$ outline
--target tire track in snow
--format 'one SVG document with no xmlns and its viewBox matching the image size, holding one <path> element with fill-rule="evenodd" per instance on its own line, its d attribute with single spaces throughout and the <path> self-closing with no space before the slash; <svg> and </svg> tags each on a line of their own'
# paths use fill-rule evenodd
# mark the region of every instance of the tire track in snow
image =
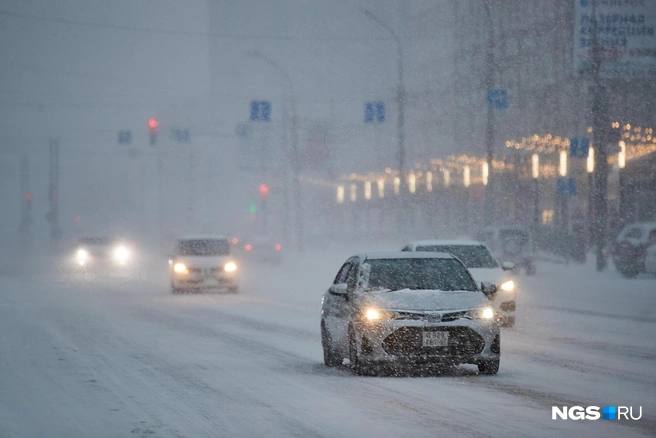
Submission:
<svg viewBox="0 0 656 438">
<path fill-rule="evenodd" d="M 392 390 L 371 382 L 367 382 L 368 378 L 354 376 L 349 372 L 336 371 L 325 367 L 304 356 L 275 347 L 268 343 L 259 341 L 214 327 L 199 326 L 191 324 L 185 319 L 177 317 L 161 319 L 159 315 L 155 315 L 153 321 L 159 324 L 163 324 L 172 329 L 189 331 L 213 339 L 218 339 L 229 342 L 239 348 L 243 348 L 259 357 L 265 354 L 284 364 L 284 369 L 299 371 L 299 364 L 305 364 L 301 370 L 311 370 L 313 375 L 317 375 L 316 365 L 325 370 L 325 376 L 342 374 L 346 378 L 357 380 L 360 386 L 364 386 L 374 393 L 374 397 L 369 397 L 362 399 L 360 390 L 353 386 L 357 391 L 349 393 L 344 392 L 342 386 L 336 387 L 327 382 L 323 383 L 328 390 L 341 397 L 347 396 L 356 401 L 357 405 L 374 402 L 390 405 L 390 396 L 396 397 L 391 401 L 395 406 L 415 414 L 419 414 L 424 426 L 428 429 L 443 428 L 459 434 L 474 437 L 488 437 L 489 433 L 483 433 L 456 420 L 452 421 L 444 418 L 439 419 L 435 418 L 435 411 L 448 409 L 448 406 L 440 405 L 438 409 L 429 409 L 419 407 L 436 403 L 432 401 L 421 400 L 398 391 Z M 141 312 L 142 316 L 148 318 L 154 315 L 147 316 L 147 312 Z M 317 338 L 313 333 L 311 338 Z M 390 406 L 382 406 L 388 409 Z"/>
<path fill-rule="evenodd" d="M 509 395 L 526 399 L 548 408 L 556 404 L 571 405 L 586 405 L 591 403 L 580 401 L 556 392 L 550 392 L 493 380 L 493 377 L 479 376 L 472 378 L 455 376 L 458 380 L 469 385 L 482 387 Z M 273 333 L 294 337 L 298 336 L 308 340 L 315 340 L 319 342 L 318 335 L 309 331 L 271 322 L 264 322 L 247 317 L 217 310 L 204 310 L 209 315 L 214 315 L 248 329 Z M 614 370 L 595 366 L 586 365 L 576 361 L 567 361 L 553 358 L 547 355 L 537 359 L 532 357 L 533 353 L 529 354 L 521 351 L 510 353 L 541 363 L 547 363 L 580 373 L 601 372 L 606 375 L 625 375 L 625 371 Z M 235 335 L 231 335 L 234 341 L 246 343 L 255 351 L 261 351 L 265 349 L 279 359 L 289 362 L 291 357 L 300 362 L 307 361 L 307 358 L 273 347 L 269 344 Z M 656 422 L 642 420 L 641 422 L 617 424 L 633 428 L 648 432 L 656 429 Z M 651 383 L 650 381 L 633 376 L 633 380 L 639 383 Z"/>
</svg>

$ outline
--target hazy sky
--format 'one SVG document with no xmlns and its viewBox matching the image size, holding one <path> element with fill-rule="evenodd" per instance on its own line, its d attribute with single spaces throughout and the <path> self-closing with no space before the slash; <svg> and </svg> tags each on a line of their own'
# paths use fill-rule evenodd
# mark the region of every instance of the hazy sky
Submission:
<svg viewBox="0 0 656 438">
<path fill-rule="evenodd" d="M 147 147 L 146 117 L 156 114 L 164 125 L 161 142 L 166 144 L 168 128 L 179 125 L 190 128 L 197 145 L 197 179 L 190 185 L 202 192 L 206 184 L 236 184 L 253 176 L 237 174 L 228 159 L 238 146 L 234 133 L 236 124 L 247 119 L 250 99 L 269 99 L 274 107 L 271 142 L 283 141 L 282 120 L 283 99 L 287 94 L 283 75 L 261 60 L 248 55 L 253 49 L 277 62 L 292 79 L 303 144 L 304 128 L 317 123 L 328 128 L 335 173 L 370 169 L 394 163 L 396 137 L 394 95 L 397 81 L 396 46 L 387 33 L 363 14 L 361 8 L 368 8 L 402 35 L 409 99 L 407 121 L 409 159 L 438 155 L 440 147 L 449 147 L 449 138 L 434 122 L 446 109 L 446 102 L 416 103 L 411 96 L 449 89 L 452 72 L 447 2 L 417 1 L 332 1 L 282 0 L 278 1 L 160 0 L 1 0 L 0 5 L 0 80 L 1 200 L 15 209 L 1 220 L 6 230 L 14 229 L 18 212 L 18 151 L 30 155 L 36 216 L 40 222 L 47 203 L 47 138 L 58 137 L 62 145 L 62 193 L 69 193 L 62 201 L 67 222 L 81 210 L 94 210 L 100 216 L 120 205 L 131 211 L 152 193 L 153 159 L 137 162 L 129 158 L 125 149 L 116 144 L 118 129 L 132 129 L 136 148 L 153 155 Z M 369 100 L 385 100 L 388 120 L 376 128 L 363 124 L 363 104 Z M 244 204 L 239 195 L 222 200 Z M 173 155 L 164 160 L 174 164 L 181 158 Z M 214 170 L 201 167 L 213 162 Z"/>
</svg>

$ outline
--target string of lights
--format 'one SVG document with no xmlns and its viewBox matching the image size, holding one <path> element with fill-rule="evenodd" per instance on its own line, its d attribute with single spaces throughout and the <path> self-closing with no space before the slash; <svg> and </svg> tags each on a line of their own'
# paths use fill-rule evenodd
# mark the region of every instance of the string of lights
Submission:
<svg viewBox="0 0 656 438">
<path fill-rule="evenodd" d="M 550 133 L 536 134 L 530 136 L 504 141 L 509 154 L 504 154 L 492 162 L 493 172 L 498 173 L 517 171 L 534 179 L 543 178 L 567 177 L 569 149 L 572 141 L 567 137 Z M 454 184 L 467 188 L 473 185 L 488 185 L 490 170 L 485 157 L 471 154 L 458 154 L 416 163 L 414 168 L 403 175 L 407 182 L 406 189 L 411 194 L 415 194 L 419 187 L 423 187 L 425 192 L 432 192 L 436 186 L 448 187 Z M 336 202 L 345 203 L 347 190 L 350 202 L 356 202 L 360 197 L 366 201 L 375 197 L 382 198 L 386 196 L 386 187 L 391 186 L 391 193 L 396 195 L 400 194 L 401 177 L 395 169 L 387 167 L 381 172 L 353 173 L 339 177 L 336 182 L 322 180 L 319 184 L 325 187 L 333 187 L 336 191 Z M 613 122 L 613 129 L 623 129 L 616 150 L 610 151 L 608 159 L 609 164 L 624 170 L 627 162 L 656 152 L 656 137 L 652 127 L 633 126 L 629 123 Z M 590 143 L 585 159 L 587 172 L 591 173 L 595 167 L 594 143 Z M 530 159 L 526 161 L 526 169 L 517 167 L 519 162 L 513 159 L 516 153 L 529 154 Z M 587 133 L 592 135 L 592 130 L 588 127 Z"/>
</svg>

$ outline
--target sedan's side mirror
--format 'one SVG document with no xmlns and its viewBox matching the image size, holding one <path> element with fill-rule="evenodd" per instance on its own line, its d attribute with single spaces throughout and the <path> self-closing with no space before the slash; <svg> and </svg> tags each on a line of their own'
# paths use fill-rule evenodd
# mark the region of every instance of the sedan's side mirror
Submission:
<svg viewBox="0 0 656 438">
<path fill-rule="evenodd" d="M 506 262 L 502 262 L 502 269 L 505 271 L 511 271 L 515 269 L 515 265 L 513 262 L 505 261 Z"/>
<path fill-rule="evenodd" d="M 495 284 L 493 283 L 485 282 L 481 282 L 481 290 L 488 298 L 492 299 L 496 293 L 497 292 L 497 288 Z"/>
<path fill-rule="evenodd" d="M 346 296 L 347 294 L 348 287 L 346 283 L 337 283 L 339 284 L 334 284 L 330 286 L 329 291 L 331 294 L 339 296 Z"/>
</svg>

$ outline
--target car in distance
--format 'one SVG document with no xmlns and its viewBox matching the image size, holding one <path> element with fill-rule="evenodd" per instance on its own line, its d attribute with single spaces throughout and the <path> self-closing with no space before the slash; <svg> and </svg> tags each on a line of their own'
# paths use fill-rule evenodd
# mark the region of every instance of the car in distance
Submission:
<svg viewBox="0 0 656 438">
<path fill-rule="evenodd" d="M 489 298 L 497 291 L 493 284 L 483 284 L 480 289 L 464 265 L 450 253 L 404 252 L 393 252 L 360 254 L 350 257 L 340 268 L 333 283 L 323 297 L 320 323 L 324 362 L 328 366 L 339 366 L 347 357 L 353 372 L 360 374 L 374 373 L 380 368 L 425 365 L 441 365 L 467 363 L 477 364 L 480 374 L 494 374 L 498 372 L 500 357 L 500 330 Z"/>
<path fill-rule="evenodd" d="M 267 262 L 277 264 L 282 261 L 282 256 L 283 246 L 279 241 L 267 236 L 260 235 L 249 238 L 244 238 L 241 242 L 242 254 L 244 258 L 246 258 L 261 262 Z"/>
<path fill-rule="evenodd" d="M 475 239 L 484 242 L 492 252 L 498 259 L 514 263 L 516 272 L 523 270 L 527 275 L 535 275 L 536 271 L 536 267 L 533 247 L 534 245 L 532 237 L 528 230 L 519 226 L 510 225 L 498 227 L 492 226 L 485 227 L 476 234 Z"/>
<path fill-rule="evenodd" d="M 501 324 L 505 326 L 513 326 L 515 322 L 516 302 L 518 291 L 517 283 L 511 274 L 515 266 L 513 262 L 498 262 L 491 253 L 487 246 L 481 242 L 470 240 L 423 240 L 408 243 L 402 251 L 446 252 L 455 256 L 464 264 L 477 282 L 483 282 L 494 283 L 498 289 L 494 299 L 494 306 L 498 313 Z"/>
<path fill-rule="evenodd" d="M 232 292 L 237 292 L 239 287 L 239 267 L 236 260 L 230 255 L 230 243 L 226 237 L 218 236 L 192 236 L 178 239 L 175 246 L 174 254 L 169 257 L 171 290 L 174 294 L 186 291 L 198 291 L 210 289 L 226 289 Z"/>
<path fill-rule="evenodd" d="M 78 239 L 75 248 L 72 259 L 73 264 L 78 270 L 99 272 L 104 271 L 122 271 L 128 269 L 134 262 L 134 250 L 133 245 L 124 240 L 96 236 L 94 237 L 85 237 Z"/>
<path fill-rule="evenodd" d="M 649 250 L 654 251 L 650 247 L 656 244 L 656 222 L 643 222 L 626 225 L 619 233 L 614 243 L 612 250 L 613 261 L 617 270 L 624 276 L 628 278 L 632 278 L 643 272 L 646 272 L 650 266 L 651 257 L 648 257 Z"/>
</svg>

